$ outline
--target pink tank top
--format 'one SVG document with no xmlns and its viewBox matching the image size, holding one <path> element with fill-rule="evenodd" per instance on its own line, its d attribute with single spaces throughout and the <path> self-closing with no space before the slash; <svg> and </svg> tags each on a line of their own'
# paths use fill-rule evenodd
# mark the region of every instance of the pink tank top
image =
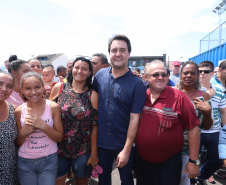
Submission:
<svg viewBox="0 0 226 185">
<path fill-rule="evenodd" d="M 18 153 L 19 156 L 24 158 L 33 159 L 44 157 L 57 152 L 58 148 L 57 147 L 57 143 L 53 141 L 42 131 L 38 129 L 37 128 L 34 132 L 27 136 L 25 142 L 20 147 Z M 50 106 L 51 102 L 50 100 L 46 100 L 46 103 L 45 110 L 41 118 L 44 121 L 52 128 L 53 128 L 53 120 L 51 114 L 51 110 Z M 25 118 L 27 115 L 27 102 L 23 104 L 22 105 L 22 109 L 20 121 L 22 127 L 24 126 Z"/>
<path fill-rule="evenodd" d="M 11 95 L 7 98 L 7 101 L 17 106 L 19 106 L 23 104 L 24 103 L 23 99 L 21 99 L 20 95 L 18 94 L 20 93 L 18 93 L 14 91 L 13 91 Z"/>
</svg>

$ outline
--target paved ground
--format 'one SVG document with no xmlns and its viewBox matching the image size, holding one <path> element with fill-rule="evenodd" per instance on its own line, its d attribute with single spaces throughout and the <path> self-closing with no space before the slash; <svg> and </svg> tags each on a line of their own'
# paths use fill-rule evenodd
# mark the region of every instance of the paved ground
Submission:
<svg viewBox="0 0 226 185">
<path fill-rule="evenodd" d="M 119 174 L 117 169 L 115 169 L 112 173 L 112 185 L 119 185 L 121 184 Z M 215 184 L 216 185 L 226 185 L 226 179 L 223 179 L 218 176 L 219 175 L 214 174 Z M 98 179 L 91 179 L 90 184 L 88 185 L 98 185 Z M 213 183 L 211 183 L 207 182 L 208 185 L 213 185 Z M 75 185 L 73 182 L 71 185 Z M 200 185 L 198 182 L 197 185 Z M 134 183 L 135 185 L 137 184 L 135 183 Z M 226 173 L 226 170 L 225 171 Z"/>
<path fill-rule="evenodd" d="M 224 179 L 220 178 L 217 174 L 216 176 L 216 172 L 213 176 L 215 180 L 216 183 L 214 184 L 219 185 L 226 185 L 226 179 Z M 214 183 L 211 183 L 207 182 L 208 185 L 212 185 Z M 197 184 L 199 185 L 199 183 Z"/>
</svg>

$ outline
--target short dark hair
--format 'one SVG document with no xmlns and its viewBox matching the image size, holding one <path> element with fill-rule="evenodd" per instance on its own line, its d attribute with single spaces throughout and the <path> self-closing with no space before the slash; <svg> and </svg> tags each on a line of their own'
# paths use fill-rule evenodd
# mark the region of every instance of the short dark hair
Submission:
<svg viewBox="0 0 226 185">
<path fill-rule="evenodd" d="M 219 68 L 220 69 L 221 67 L 222 70 L 226 69 L 226 60 L 224 60 L 220 63 Z"/>
<path fill-rule="evenodd" d="M 202 67 L 209 67 L 213 72 L 214 68 L 214 64 L 210 61 L 204 61 L 202 62 L 197 66 Z"/>
<path fill-rule="evenodd" d="M 101 53 L 96 53 L 92 55 L 92 57 L 96 57 L 94 56 L 99 57 L 100 57 L 102 64 L 106 64 L 108 67 L 108 60 L 105 54 Z"/>
<path fill-rule="evenodd" d="M 57 74 L 59 74 L 59 72 L 60 72 L 67 69 L 65 66 L 61 65 L 57 67 Z"/>
<path fill-rule="evenodd" d="M 119 34 L 115 34 L 117 35 L 112 35 L 114 36 L 109 39 L 108 47 L 108 51 L 110 54 L 110 51 L 111 45 L 114 40 L 121 40 L 126 42 L 127 44 L 128 49 L 129 53 L 131 53 L 131 49 L 132 51 L 130 40 L 125 35 Z"/>
<path fill-rule="evenodd" d="M 138 72 L 140 75 L 140 69 L 138 68 L 134 68 L 133 70 Z"/>
<path fill-rule="evenodd" d="M 73 63 L 73 67 L 74 67 L 75 63 L 80 60 L 85 62 L 88 63 L 89 67 L 89 70 L 91 73 L 87 79 L 86 78 L 86 82 L 83 88 L 88 87 L 88 89 L 92 89 L 92 78 L 93 74 L 92 65 L 90 60 L 84 57 L 77 57 Z M 68 75 L 67 80 L 70 85 L 72 85 L 73 79 L 72 71 L 74 70 L 71 70 Z"/>
<path fill-rule="evenodd" d="M 8 70 L 8 72 L 12 73 L 12 69 L 14 71 L 18 71 L 20 68 L 22 64 L 24 64 L 28 63 L 28 62 L 24 60 L 18 59 L 19 60 L 15 60 L 10 63 Z"/>
</svg>

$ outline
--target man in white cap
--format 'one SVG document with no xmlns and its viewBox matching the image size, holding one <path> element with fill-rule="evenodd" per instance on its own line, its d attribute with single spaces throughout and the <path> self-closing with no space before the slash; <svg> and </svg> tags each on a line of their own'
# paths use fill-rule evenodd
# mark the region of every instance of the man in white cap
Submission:
<svg viewBox="0 0 226 185">
<path fill-rule="evenodd" d="M 172 64 L 172 72 L 170 74 L 170 80 L 174 82 L 176 85 L 177 83 L 177 82 L 180 76 L 180 71 L 181 63 L 178 61 L 174 61 Z"/>
</svg>

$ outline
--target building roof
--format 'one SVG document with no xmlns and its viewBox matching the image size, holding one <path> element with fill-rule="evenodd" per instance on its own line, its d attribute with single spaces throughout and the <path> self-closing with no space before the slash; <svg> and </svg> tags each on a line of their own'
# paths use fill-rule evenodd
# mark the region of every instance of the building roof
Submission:
<svg viewBox="0 0 226 185">
<path fill-rule="evenodd" d="M 39 60 L 42 64 L 43 65 L 52 64 L 53 61 L 62 55 L 63 55 L 63 53 L 60 53 L 56 54 L 42 54 L 35 57 L 33 58 Z"/>
</svg>

